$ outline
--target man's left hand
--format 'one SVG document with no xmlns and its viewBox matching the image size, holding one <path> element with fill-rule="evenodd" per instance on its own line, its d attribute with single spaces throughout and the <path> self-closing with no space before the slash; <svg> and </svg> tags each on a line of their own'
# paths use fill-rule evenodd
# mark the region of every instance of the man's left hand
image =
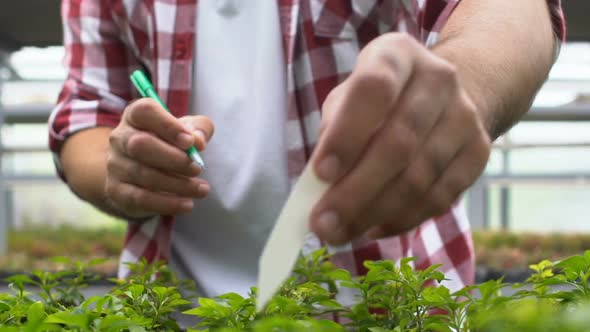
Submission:
<svg viewBox="0 0 590 332">
<path fill-rule="evenodd" d="M 470 186 L 484 170 L 491 150 L 491 140 L 476 106 L 465 85 L 461 80 L 454 65 L 423 46 L 406 34 L 390 33 L 375 39 L 363 49 L 351 75 L 330 93 L 323 105 L 323 120 L 320 138 L 313 160 L 315 171 L 321 179 L 332 185 L 311 214 L 311 229 L 322 239 L 331 244 L 342 244 L 365 234 L 372 238 L 396 235 L 413 228 L 429 218 L 442 214 L 449 210 L 462 192 Z"/>
</svg>

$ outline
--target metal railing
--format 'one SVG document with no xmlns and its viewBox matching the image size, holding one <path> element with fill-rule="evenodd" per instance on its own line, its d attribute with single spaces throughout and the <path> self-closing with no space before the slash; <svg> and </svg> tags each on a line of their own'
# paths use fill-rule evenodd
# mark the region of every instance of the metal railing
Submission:
<svg viewBox="0 0 590 332">
<path fill-rule="evenodd" d="M 545 142 L 537 143 L 516 143 L 511 141 L 509 133 L 504 138 L 494 144 L 494 150 L 501 150 L 502 164 L 500 172 L 493 174 L 484 173 L 469 190 L 467 194 L 468 201 L 467 212 L 473 229 L 486 229 L 490 227 L 489 212 L 489 202 L 490 188 L 497 185 L 500 189 L 499 210 L 501 228 L 505 230 L 510 229 L 511 186 L 517 184 L 527 184 L 571 186 L 590 186 L 590 172 L 552 173 L 517 173 L 510 170 L 511 153 L 515 150 L 547 148 L 579 148 L 590 147 L 590 142 L 560 143 Z M 526 114 L 522 121 L 529 122 L 590 122 L 590 104 L 573 104 L 557 107 L 536 107 Z"/>
<path fill-rule="evenodd" d="M 0 254 L 5 254 L 7 250 L 7 242 L 8 220 L 5 216 L 9 214 L 8 208 L 6 191 L 5 190 L 3 170 L 3 146 L 4 148 L 1 129 L 4 128 L 5 121 L 4 117 L 5 113 L 0 99 Z M 6 64 L 8 57 L 8 53 L 0 49 L 0 97 L 2 96 L 3 86 L 4 72 L 7 68 Z"/>
<path fill-rule="evenodd" d="M 549 174 L 544 173 L 538 174 L 523 174 L 513 173 L 495 174 L 491 175 L 487 174 L 482 175 L 472 187 L 467 191 L 468 203 L 467 207 L 469 218 L 474 229 L 486 229 L 490 227 L 489 212 L 489 195 L 491 187 L 495 186 L 500 187 L 500 197 L 499 208 L 501 229 L 506 230 L 510 229 L 511 221 L 510 215 L 511 203 L 511 186 L 515 185 L 572 186 L 590 186 L 590 172 L 583 173 L 571 172 L 573 173 Z M 584 147 L 590 147 L 589 143 Z"/>
<path fill-rule="evenodd" d="M 51 173 L 46 175 L 32 174 L 5 174 L 3 166 L 3 159 L 6 154 L 48 152 L 47 145 L 31 146 L 5 146 L 0 134 L 0 255 L 6 253 L 7 247 L 6 239 L 8 230 L 13 220 L 13 187 L 16 185 L 53 181 L 57 181 L 57 176 Z M 51 109 L 51 105 L 43 104 L 38 105 L 0 106 L 0 129 L 7 125 L 22 124 L 41 124 L 46 123 Z"/>
</svg>

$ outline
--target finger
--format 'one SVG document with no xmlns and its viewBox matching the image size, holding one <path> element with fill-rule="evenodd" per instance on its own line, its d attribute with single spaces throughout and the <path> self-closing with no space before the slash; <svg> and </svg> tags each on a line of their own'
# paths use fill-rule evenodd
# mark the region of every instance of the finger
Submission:
<svg viewBox="0 0 590 332">
<path fill-rule="evenodd" d="M 424 213 L 418 213 L 416 208 L 412 208 L 403 212 L 415 211 L 415 214 L 400 214 L 390 217 L 387 222 L 372 226 L 365 234 L 368 239 L 381 239 L 387 237 L 399 235 L 409 231 L 413 229 L 429 219 L 431 217 L 426 217 Z M 413 207 L 417 207 L 416 203 L 412 203 Z"/>
<path fill-rule="evenodd" d="M 111 137 L 111 144 L 117 152 L 125 156 L 147 166 L 167 172 L 176 173 L 180 175 L 192 177 L 200 174 L 201 170 L 186 154 L 185 152 L 173 146 L 150 133 L 145 131 L 127 130 L 114 133 Z"/>
<path fill-rule="evenodd" d="M 442 215 L 450 210 L 453 204 L 457 201 L 462 193 L 478 179 L 484 169 L 488 159 L 491 146 L 491 141 L 487 135 L 482 134 L 475 137 L 455 156 L 443 174 L 437 179 L 428 192 L 424 195 L 424 199 L 420 201 L 414 201 L 408 209 L 399 213 L 390 216 L 390 221 L 377 226 L 371 229 L 368 234 L 371 238 L 380 238 L 399 234 L 416 226 L 422 222 L 434 217 Z"/>
<path fill-rule="evenodd" d="M 335 217 L 347 227 L 361 232 L 379 220 L 361 220 L 357 217 L 375 200 L 390 182 L 402 172 L 407 172 L 417 150 L 424 160 L 419 160 L 419 171 L 423 170 L 428 164 L 430 157 L 445 153 L 448 155 L 447 149 L 440 151 L 436 149 L 442 145 L 448 145 L 458 150 L 457 139 L 450 139 L 444 135 L 458 136 L 452 130 L 449 134 L 448 121 L 436 122 L 444 117 L 444 110 L 456 88 L 455 84 L 446 82 L 453 76 L 431 72 L 427 75 L 415 75 L 402 95 L 394 113 L 387 121 L 368 145 L 368 150 L 362 157 L 355 168 L 332 187 L 315 208 L 312 220 L 312 229 L 326 241 L 344 242 L 350 239 L 336 238 L 337 233 L 328 228 L 333 226 Z M 434 142 L 437 146 L 425 150 L 422 146 L 430 135 L 434 128 L 438 128 L 437 132 L 443 133 L 440 141 Z M 415 182 L 424 183 L 420 178 L 416 178 L 413 173 L 409 173 L 412 186 Z M 437 69 L 438 73 L 452 69 Z M 452 158 L 452 154 L 446 157 L 447 161 Z M 332 220 L 324 218 L 331 215 Z M 351 225 L 355 223 L 361 223 L 364 225 Z M 437 163 L 445 162 L 437 159 Z M 434 95 L 431 91 L 438 91 Z"/>
<path fill-rule="evenodd" d="M 479 135 L 475 136 L 469 145 L 465 146 L 453 160 L 446 171 L 436 180 L 427 196 L 426 206 L 430 209 L 424 209 L 425 216 L 429 217 L 438 216 L 446 212 L 462 193 L 474 183 L 484 170 L 488 160 L 491 148 L 491 140 L 487 134 L 483 133 Z"/>
<path fill-rule="evenodd" d="M 163 172 L 157 169 L 141 164 L 136 161 L 123 156 L 109 158 L 107 165 L 108 172 L 123 182 L 135 185 L 153 192 L 165 192 L 189 198 L 202 198 L 208 193 L 209 187 L 206 181 L 198 178 L 181 176 Z"/>
<path fill-rule="evenodd" d="M 194 116 L 186 116 L 180 119 L 183 124 L 194 134 L 195 138 L 195 145 L 199 151 L 204 150 L 208 141 L 210 140 L 214 133 L 214 125 L 210 118 L 200 115 Z"/>
<path fill-rule="evenodd" d="M 188 148 L 194 144 L 194 139 L 191 132 L 176 118 L 154 100 L 150 98 L 142 98 L 130 104 L 123 113 L 123 120 L 127 122 L 131 127 L 153 133 L 165 141 L 174 146 L 183 150 Z"/>
<path fill-rule="evenodd" d="M 108 197 L 117 208 L 131 215 L 148 212 L 152 214 L 169 215 L 176 215 L 190 212 L 193 207 L 193 202 L 192 198 L 186 198 L 163 193 L 156 193 L 134 185 L 122 182 L 117 182 L 119 183 L 108 185 L 106 189 Z"/>
<path fill-rule="evenodd" d="M 409 211 L 409 215 L 414 215 L 430 217 L 435 214 L 444 212 L 450 206 L 448 202 L 441 204 L 436 204 L 436 198 L 433 202 L 431 197 L 439 197 L 433 193 L 440 184 L 440 180 L 451 177 L 468 177 L 475 171 L 475 178 L 482 172 L 488 159 L 491 145 L 489 137 L 479 121 L 476 109 L 472 102 L 461 93 L 456 99 L 455 103 L 450 106 L 440 123 L 431 134 L 425 147 L 425 153 L 421 154 L 414 167 L 410 167 L 405 177 L 399 180 L 399 189 L 395 193 L 407 208 L 411 206 L 410 202 L 422 202 L 414 207 L 416 212 Z M 462 164 L 463 170 L 458 169 L 457 163 Z M 472 183 L 467 183 L 464 188 Z"/>
<path fill-rule="evenodd" d="M 377 39 L 365 47 L 359 56 L 356 67 L 348 79 L 329 94 L 322 108 L 324 120 L 330 123 L 323 125 L 322 136 L 318 145 L 314 165 L 316 172 L 321 179 L 328 182 L 334 182 L 355 164 L 369 141 L 385 120 L 411 76 L 415 60 L 414 54 L 417 49 L 417 43 L 409 37 L 391 34 Z M 384 48 L 395 48 L 397 52 L 384 51 Z"/>
<path fill-rule="evenodd" d="M 383 218 L 387 218 L 387 215 L 405 214 L 401 209 L 408 209 L 413 206 L 412 202 L 420 202 L 416 208 L 424 208 L 424 199 L 438 178 L 447 171 L 449 166 L 463 148 L 465 146 L 471 143 L 472 138 L 480 133 L 477 125 L 475 111 L 472 105 L 458 96 L 457 101 L 449 105 L 435 126 L 409 166 L 387 184 L 387 188 L 373 204 L 367 210 L 379 212 Z M 378 222 L 382 219 L 370 219 Z"/>
</svg>

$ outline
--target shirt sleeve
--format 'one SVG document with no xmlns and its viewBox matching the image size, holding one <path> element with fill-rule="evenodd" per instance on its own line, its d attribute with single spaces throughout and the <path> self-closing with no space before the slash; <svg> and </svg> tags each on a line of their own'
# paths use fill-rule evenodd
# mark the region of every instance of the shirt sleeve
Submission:
<svg viewBox="0 0 590 332">
<path fill-rule="evenodd" d="M 119 122 L 123 111 L 129 100 L 134 96 L 129 76 L 133 69 L 139 67 L 139 63 L 121 38 L 121 34 L 114 20 L 107 0 L 90 1 L 80 0 L 62 0 L 62 8 L 61 12 L 63 25 L 65 53 L 64 64 L 67 70 L 67 76 L 49 120 L 49 144 L 59 176 L 65 180 L 59 157 L 63 144 L 68 137 L 81 130 L 102 126 L 115 127 Z"/>
</svg>

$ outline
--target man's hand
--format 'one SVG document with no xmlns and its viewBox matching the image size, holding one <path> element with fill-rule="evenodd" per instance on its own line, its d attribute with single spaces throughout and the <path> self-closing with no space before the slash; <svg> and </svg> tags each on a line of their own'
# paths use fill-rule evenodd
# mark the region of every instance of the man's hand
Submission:
<svg viewBox="0 0 590 332">
<path fill-rule="evenodd" d="M 183 151 L 195 144 L 198 150 L 203 150 L 214 130 L 212 122 L 205 116 L 188 116 L 178 120 L 151 99 L 140 99 L 127 107 L 119 124 L 110 134 L 110 148 L 107 160 L 107 170 L 104 191 L 109 204 L 126 217 L 140 218 L 156 214 L 171 215 L 189 212 L 193 207 L 193 198 L 204 197 L 209 192 L 209 185 L 203 180 L 196 177 L 201 171 Z"/>
<path fill-rule="evenodd" d="M 353 73 L 329 94 L 323 106 L 323 120 L 320 140 L 313 160 L 316 172 L 321 179 L 333 185 L 313 210 L 310 227 L 322 239 L 332 244 L 341 244 L 364 234 L 374 238 L 395 235 L 413 228 L 429 218 L 446 212 L 458 198 L 460 194 L 474 182 L 484 169 L 490 153 L 491 140 L 474 103 L 461 81 L 454 65 L 435 54 L 406 34 L 390 33 L 375 39 L 362 50 Z"/>
</svg>

